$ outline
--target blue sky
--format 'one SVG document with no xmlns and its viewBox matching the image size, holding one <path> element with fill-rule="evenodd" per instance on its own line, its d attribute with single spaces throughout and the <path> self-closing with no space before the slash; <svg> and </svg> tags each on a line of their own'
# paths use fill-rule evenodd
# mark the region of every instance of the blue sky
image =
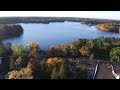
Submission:
<svg viewBox="0 0 120 90">
<path fill-rule="evenodd" d="M 16 16 L 28 16 L 26 17 L 31 16 L 51 16 L 54 17 L 52 16 L 61 17 L 77 17 L 92 18 L 96 18 L 111 19 L 119 19 L 120 21 L 120 11 L 0 11 L 0 17 Z"/>
</svg>

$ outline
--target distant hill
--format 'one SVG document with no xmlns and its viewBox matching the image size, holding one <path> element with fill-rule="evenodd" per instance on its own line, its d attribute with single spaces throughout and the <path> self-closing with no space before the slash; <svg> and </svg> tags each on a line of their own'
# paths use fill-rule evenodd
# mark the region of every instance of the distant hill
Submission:
<svg viewBox="0 0 120 90">
<path fill-rule="evenodd" d="M 6 24 L 21 23 L 44 23 L 57 22 L 72 21 L 76 22 L 80 22 L 84 24 L 95 25 L 102 23 L 115 23 L 119 24 L 120 22 L 120 20 L 115 20 L 103 19 L 99 19 L 95 18 L 97 19 L 93 18 L 83 18 L 69 17 L 0 17 L 0 24 Z"/>
</svg>

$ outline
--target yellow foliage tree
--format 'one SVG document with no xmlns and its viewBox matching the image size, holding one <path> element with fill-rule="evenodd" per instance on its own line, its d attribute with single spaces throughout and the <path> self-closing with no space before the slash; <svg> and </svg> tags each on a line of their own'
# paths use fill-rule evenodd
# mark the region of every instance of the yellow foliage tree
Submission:
<svg viewBox="0 0 120 90">
<path fill-rule="evenodd" d="M 33 79 L 32 72 L 33 71 L 29 68 L 23 68 L 19 71 L 15 70 L 8 72 L 7 77 L 6 75 L 6 79 Z"/>
<path fill-rule="evenodd" d="M 89 47 L 87 46 L 82 46 L 79 50 L 81 54 L 81 55 L 86 56 L 90 56 L 91 52 Z"/>
</svg>

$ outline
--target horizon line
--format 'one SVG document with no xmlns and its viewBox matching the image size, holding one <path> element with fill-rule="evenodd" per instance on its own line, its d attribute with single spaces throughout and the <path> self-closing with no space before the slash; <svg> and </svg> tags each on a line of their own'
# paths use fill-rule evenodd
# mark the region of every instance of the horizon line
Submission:
<svg viewBox="0 0 120 90">
<path fill-rule="evenodd" d="M 61 17 L 66 18 L 84 18 L 88 19 L 86 18 L 91 19 L 97 19 L 110 20 L 120 20 L 120 19 L 107 18 L 99 18 L 87 17 L 81 17 L 77 16 L 79 17 L 75 16 L 0 16 L 0 18 L 4 18 L 9 17 L 7 18 L 11 17 L 9 18 L 13 17 L 11 18 L 18 17 L 55 17 L 55 18 L 59 17 L 63 18 Z"/>
</svg>

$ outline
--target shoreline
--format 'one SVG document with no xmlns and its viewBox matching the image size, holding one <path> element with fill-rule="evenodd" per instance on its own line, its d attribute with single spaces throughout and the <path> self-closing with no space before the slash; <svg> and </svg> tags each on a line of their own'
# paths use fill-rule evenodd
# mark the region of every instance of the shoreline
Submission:
<svg viewBox="0 0 120 90">
<path fill-rule="evenodd" d="M 116 20 L 104 19 L 90 18 L 86 18 L 72 17 L 0 17 L 0 24 L 8 24 L 23 23 L 46 23 L 47 24 L 51 22 L 62 22 L 69 21 L 76 22 L 80 22 L 84 24 L 97 25 L 97 24 L 111 22 L 116 23 L 120 23 L 120 20 Z"/>
</svg>

